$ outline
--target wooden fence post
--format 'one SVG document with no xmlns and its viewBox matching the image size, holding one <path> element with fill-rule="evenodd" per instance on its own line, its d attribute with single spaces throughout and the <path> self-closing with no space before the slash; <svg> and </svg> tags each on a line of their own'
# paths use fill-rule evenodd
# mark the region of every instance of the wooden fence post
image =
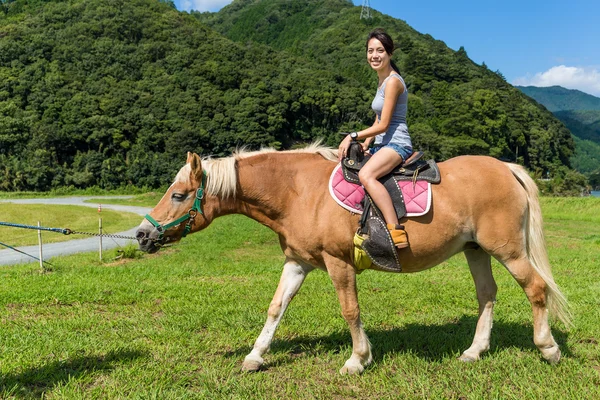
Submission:
<svg viewBox="0 0 600 400">
<path fill-rule="evenodd" d="M 100 233 L 99 240 L 99 258 L 101 263 L 102 261 L 102 219 L 100 216 L 99 221 L 99 235 Z"/>
<path fill-rule="evenodd" d="M 41 230 L 39 229 L 37 230 L 38 234 L 39 252 L 39 263 L 40 265 L 41 273 L 45 273 L 46 271 L 43 261 L 42 238 Z M 40 227 L 41 225 L 40 221 L 38 221 L 36 226 Z"/>
</svg>

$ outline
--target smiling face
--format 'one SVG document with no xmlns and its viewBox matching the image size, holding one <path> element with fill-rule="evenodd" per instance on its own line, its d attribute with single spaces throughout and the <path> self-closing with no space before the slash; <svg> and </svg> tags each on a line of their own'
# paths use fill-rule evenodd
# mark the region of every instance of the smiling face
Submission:
<svg viewBox="0 0 600 400">
<path fill-rule="evenodd" d="M 369 64 L 374 70 L 379 71 L 386 71 L 390 66 L 391 55 L 387 53 L 382 43 L 376 38 L 369 39 L 367 46 L 367 60 Z"/>
</svg>

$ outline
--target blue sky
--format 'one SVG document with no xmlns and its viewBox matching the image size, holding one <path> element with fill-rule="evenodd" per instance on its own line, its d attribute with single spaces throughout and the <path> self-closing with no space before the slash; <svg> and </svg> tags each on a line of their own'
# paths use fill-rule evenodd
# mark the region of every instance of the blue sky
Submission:
<svg viewBox="0 0 600 400">
<path fill-rule="evenodd" d="M 436 0 L 413 1 L 387 0 L 370 0 L 371 7 L 383 13 L 405 21 L 419 32 L 429 34 L 455 50 L 463 46 L 472 60 L 479 64 L 485 62 L 489 69 L 502 72 L 507 81 L 515 85 L 549 86 L 556 85 L 579 90 L 600 97 L 600 0 L 519 0 L 494 1 L 490 0 L 446 1 Z M 175 0 L 178 10 L 217 11 L 232 0 Z M 354 0 L 355 5 L 362 5 L 364 0 Z"/>
</svg>

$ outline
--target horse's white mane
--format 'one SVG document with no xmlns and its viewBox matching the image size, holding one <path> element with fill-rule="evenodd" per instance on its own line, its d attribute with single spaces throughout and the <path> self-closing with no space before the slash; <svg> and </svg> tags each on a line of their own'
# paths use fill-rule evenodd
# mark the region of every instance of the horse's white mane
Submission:
<svg viewBox="0 0 600 400">
<path fill-rule="evenodd" d="M 280 152 L 272 148 L 266 148 L 256 151 L 248 151 L 244 148 L 239 148 L 229 157 L 215 159 L 208 157 L 202 159 L 202 166 L 208 177 L 206 190 L 209 194 L 223 198 L 233 197 L 236 193 L 237 181 L 236 164 L 238 160 L 244 159 L 268 153 L 307 153 L 318 154 L 328 160 L 337 161 L 337 150 L 326 146 L 322 146 L 320 140 L 303 148 L 285 151 Z M 175 178 L 175 182 L 188 183 L 191 170 L 190 164 L 186 164 L 179 172 Z"/>
</svg>

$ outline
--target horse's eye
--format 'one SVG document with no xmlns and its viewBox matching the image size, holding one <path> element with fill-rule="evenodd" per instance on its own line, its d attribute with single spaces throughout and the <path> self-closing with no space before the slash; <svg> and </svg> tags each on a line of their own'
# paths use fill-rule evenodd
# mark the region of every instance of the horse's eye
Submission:
<svg viewBox="0 0 600 400">
<path fill-rule="evenodd" d="M 172 199 L 176 201 L 180 201 L 184 200 L 187 196 L 183 194 L 179 193 L 173 193 L 172 195 Z"/>
</svg>

